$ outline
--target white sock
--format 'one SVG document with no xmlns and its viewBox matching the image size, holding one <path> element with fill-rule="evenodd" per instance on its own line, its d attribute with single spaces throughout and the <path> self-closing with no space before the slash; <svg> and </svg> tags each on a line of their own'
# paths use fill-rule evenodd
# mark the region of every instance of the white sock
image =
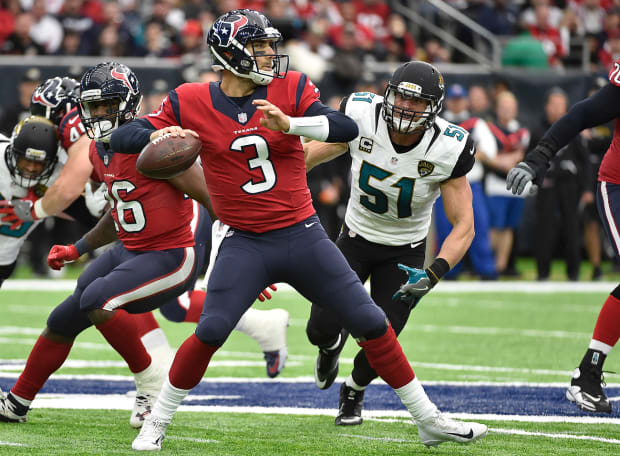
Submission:
<svg viewBox="0 0 620 456">
<path fill-rule="evenodd" d="M 164 332 L 161 328 L 156 328 L 142 336 L 141 340 L 144 346 L 149 353 L 154 349 L 164 346 L 170 348 L 170 346 Z"/>
<path fill-rule="evenodd" d="M 589 349 L 598 350 L 596 351 L 601 351 L 603 354 L 608 355 L 613 347 L 609 345 L 594 339 L 592 339 L 589 345 Z"/>
<path fill-rule="evenodd" d="M 164 383 L 156 403 L 152 410 L 152 414 L 166 422 L 170 422 L 179 406 L 190 390 L 188 389 L 182 389 L 174 387 L 167 378 Z"/>
<path fill-rule="evenodd" d="M 12 392 L 11 391 L 11 395 L 15 398 L 16 401 L 25 406 L 28 407 L 31 405 L 32 401 L 30 400 L 25 399 L 16 395 Z"/>
<path fill-rule="evenodd" d="M 345 381 L 346 386 L 353 389 L 357 391 L 361 391 L 365 390 L 366 386 L 361 386 L 359 385 L 353 380 L 352 375 L 349 375 Z"/>
<path fill-rule="evenodd" d="M 262 310 L 249 308 L 242 316 L 234 329 L 247 335 L 256 341 L 264 352 L 280 350 L 286 346 L 286 329 L 288 322 L 288 313 L 282 309 Z"/>
<path fill-rule="evenodd" d="M 394 390 L 395 391 L 412 416 L 415 422 L 424 420 L 434 415 L 438 410 L 434 403 L 429 399 L 416 376 L 412 381 L 402 387 Z"/>
</svg>

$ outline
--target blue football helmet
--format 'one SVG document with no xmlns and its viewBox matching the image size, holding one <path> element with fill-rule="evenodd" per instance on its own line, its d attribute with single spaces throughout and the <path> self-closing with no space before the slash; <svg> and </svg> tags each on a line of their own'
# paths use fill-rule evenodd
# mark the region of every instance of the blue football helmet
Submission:
<svg viewBox="0 0 620 456">
<path fill-rule="evenodd" d="M 30 188 L 39 184 L 46 184 L 54 171 L 58 158 L 58 139 L 56 126 L 47 118 L 36 116 L 30 116 L 21 121 L 14 127 L 10 142 L 5 151 L 5 161 L 14 183 L 24 188 Z"/>
<path fill-rule="evenodd" d="M 441 111 L 445 94 L 445 85 L 443 77 L 436 67 L 428 63 L 420 61 L 412 61 L 402 65 L 396 69 L 389 81 L 384 96 L 382 114 L 389 128 L 395 132 L 405 134 L 409 134 L 422 129 L 426 130 L 432 126 L 438 113 Z M 404 99 L 417 98 L 425 100 L 429 103 L 423 112 L 405 109 L 395 105 L 395 98 L 397 93 Z"/>
<path fill-rule="evenodd" d="M 75 107 L 79 102 L 79 83 L 75 79 L 68 77 L 53 77 L 45 81 L 36 88 L 32 95 L 30 105 L 30 113 L 35 116 L 45 117 L 58 126 L 65 114 Z"/>
<path fill-rule="evenodd" d="M 271 23 L 268 18 L 259 12 L 248 9 L 240 9 L 231 11 L 219 17 L 211 27 L 207 36 L 207 42 L 213 58 L 213 70 L 220 71 L 224 69 L 231 71 L 235 76 L 251 79 L 256 85 L 267 85 L 275 78 L 284 78 L 288 70 L 288 54 L 278 54 L 278 44 L 282 39 L 282 35 Z M 274 58 L 271 71 L 259 70 L 252 42 L 269 40 L 274 54 L 260 54 L 260 56 L 270 56 Z"/>
<path fill-rule="evenodd" d="M 134 119 L 138 114 L 142 98 L 138 79 L 131 69 L 125 65 L 115 62 L 104 62 L 91 68 L 84 73 L 80 85 L 80 102 L 78 106 L 81 119 L 89 138 L 99 141 L 109 141 L 110 134 L 121 125 Z"/>
</svg>

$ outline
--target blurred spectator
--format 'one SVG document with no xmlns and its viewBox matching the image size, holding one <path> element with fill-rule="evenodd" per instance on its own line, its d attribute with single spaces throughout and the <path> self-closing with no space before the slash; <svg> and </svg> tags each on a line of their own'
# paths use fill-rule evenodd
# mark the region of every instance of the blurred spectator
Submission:
<svg viewBox="0 0 620 456">
<path fill-rule="evenodd" d="M 154 80 L 150 89 L 145 96 L 141 107 L 141 111 L 140 115 L 144 115 L 152 112 L 158 110 L 163 100 L 167 95 L 169 91 L 169 85 L 165 80 L 161 79 Z"/>
<path fill-rule="evenodd" d="M 590 188 L 589 181 L 591 177 L 590 163 L 582 136 L 579 135 L 555 155 L 542 184 L 538 189 L 536 196 L 536 261 L 539 280 L 549 280 L 551 262 L 556 246 L 560 245 L 565 258 L 567 278 L 572 281 L 578 280 L 581 257 L 579 207 L 594 202 L 594 194 Z M 549 127 L 567 112 L 568 100 L 563 90 L 555 88 L 550 91 L 546 101 L 544 118 L 533 136 L 532 144 L 537 144 Z M 558 234 L 562 239 L 562 243 L 558 244 Z"/>
<path fill-rule="evenodd" d="M 30 34 L 33 40 L 44 47 L 48 54 L 55 53 L 59 48 L 62 42 L 63 34 L 63 30 L 58 20 L 47 12 L 46 7 L 45 0 L 34 0 L 30 13 L 32 14 L 34 23 L 31 29 Z"/>
<path fill-rule="evenodd" d="M 340 42 L 331 61 L 332 67 L 332 72 L 328 74 L 332 79 L 331 83 L 340 93 L 351 93 L 360 77 L 365 72 L 364 63 L 364 51 L 357 46 L 356 37 L 356 29 L 354 24 L 346 23 L 342 28 L 342 32 L 340 36 Z"/>
<path fill-rule="evenodd" d="M 532 68 L 547 68 L 549 65 L 549 60 L 541 42 L 533 36 L 529 30 L 522 30 L 519 35 L 509 40 L 503 48 L 501 61 L 503 66 L 508 66 Z"/>
<path fill-rule="evenodd" d="M 450 53 L 447 49 L 440 44 L 438 40 L 432 38 L 427 40 L 424 44 L 423 51 L 420 56 L 420 60 L 422 60 L 432 64 L 450 62 L 451 58 Z"/>
<path fill-rule="evenodd" d="M 354 3 L 356 16 L 355 18 L 356 22 L 374 31 L 377 40 L 384 40 L 388 35 L 388 23 L 391 12 L 388 2 L 376 0 L 354 0 L 353 3 Z"/>
<path fill-rule="evenodd" d="M 61 55 L 80 55 L 80 47 L 82 43 L 81 36 L 80 32 L 70 31 L 66 31 L 64 34 L 62 43 L 56 54 Z"/>
<path fill-rule="evenodd" d="M 326 19 L 318 19 L 310 22 L 304 35 L 302 40 L 289 40 L 286 45 L 286 52 L 290 57 L 289 61 L 292 69 L 302 72 L 308 75 L 310 79 L 318 83 L 322 78 L 328 66 L 328 62 L 333 58 L 335 53 L 333 48 L 327 42 L 327 32 L 329 25 Z"/>
<path fill-rule="evenodd" d="M 374 30 L 363 24 L 356 22 L 356 11 L 354 1 L 346 0 L 339 4 L 340 10 L 342 17 L 342 23 L 331 26 L 328 32 L 331 44 L 338 49 L 345 48 L 349 49 L 351 46 L 356 47 L 365 52 L 371 52 L 374 48 L 376 36 Z"/>
<path fill-rule="evenodd" d="M 529 28 L 530 26 L 534 26 L 538 23 L 536 9 L 540 6 L 545 6 L 549 10 L 547 19 L 550 26 L 555 28 L 559 27 L 561 21 L 564 13 L 561 8 L 553 5 L 551 0 L 531 0 L 531 5 L 524 10 L 521 14 L 519 20 L 521 28 Z"/>
<path fill-rule="evenodd" d="M 600 65 L 604 68 L 610 68 L 614 62 L 620 58 L 620 28 L 614 31 L 607 34 L 607 39 L 600 50 L 599 49 L 598 58 Z"/>
<path fill-rule="evenodd" d="M 529 142 L 530 135 L 528 130 L 520 125 L 517 119 L 518 111 L 518 102 L 515 96 L 509 91 L 504 91 L 497 96 L 495 111 L 497 119 L 495 124 L 489 125 L 498 145 L 497 155 L 492 162 L 486 163 L 487 173 L 485 180 L 485 191 L 487 198 L 490 219 L 491 235 L 491 243 L 495 252 L 496 264 L 496 269 L 499 275 L 518 275 L 517 271 L 507 269 L 515 235 L 516 230 L 520 224 L 523 211 L 523 198 L 512 194 L 506 188 L 506 175 L 509 170 L 522 160 Z"/>
<path fill-rule="evenodd" d="M 58 18 L 65 32 L 65 33 L 70 31 L 82 34 L 84 32 L 90 29 L 95 23 L 92 17 L 89 17 L 84 10 L 85 4 L 84 0 L 65 0 L 61 11 Z"/>
<path fill-rule="evenodd" d="M 10 137 L 14 126 L 20 121 L 30 115 L 30 101 L 33 91 L 41 83 L 41 73 L 39 69 L 34 67 L 25 71 L 18 86 L 18 91 L 19 97 L 18 101 L 15 105 L 7 107 L 2 113 L 0 121 L 0 133 Z"/>
<path fill-rule="evenodd" d="M 405 62 L 415 58 L 417 52 L 417 48 L 415 40 L 411 34 L 407 31 L 407 25 L 402 17 L 397 14 L 390 14 L 387 25 L 387 33 L 383 41 L 383 45 L 387 53 L 382 60 L 396 62 Z"/>
<path fill-rule="evenodd" d="M 10 4 L 9 6 L 10 1 L 2 1 L 0 4 L 0 46 L 3 44 L 7 37 L 13 33 L 15 24 L 15 15 L 13 11 L 11 11 Z M 17 0 L 14 0 L 13 3 L 17 3 Z"/>
<path fill-rule="evenodd" d="M 169 39 L 172 39 L 182 28 L 185 21 L 185 17 L 183 11 L 176 7 L 176 0 L 154 0 L 152 8 L 152 15 L 144 23 L 156 22 L 160 23 L 163 31 Z"/>
<path fill-rule="evenodd" d="M 604 9 L 600 4 L 600 0 L 582 0 L 584 1 L 580 4 L 571 3 L 569 6 L 576 14 L 580 21 L 584 29 L 585 33 L 592 34 L 597 34 L 603 31 L 603 20 L 606 13 Z"/>
<path fill-rule="evenodd" d="M 486 205 L 482 181 L 484 173 L 483 165 L 478 158 L 483 155 L 492 157 L 496 155 L 497 147 L 495 139 L 487 124 L 483 119 L 471 116 L 468 110 L 467 90 L 459 84 L 452 84 L 446 91 L 445 110 L 439 115 L 452 123 L 457 124 L 469 132 L 476 147 L 476 161 L 473 167 L 467 175 L 472 191 L 472 205 L 474 213 L 475 235 L 467 254 L 469 260 L 476 274 L 484 280 L 495 280 L 497 276 L 494 259 L 489 238 L 489 217 Z M 436 201 L 433 211 L 437 233 L 437 245 L 441 245 L 451 231 L 451 226 L 445 214 L 442 199 L 440 198 Z M 460 262 L 447 273 L 445 277 L 451 279 L 457 278 L 462 269 L 462 262 Z"/>
<path fill-rule="evenodd" d="M 550 13 L 552 10 L 546 5 L 538 5 L 535 9 L 535 16 L 536 20 L 534 24 L 529 26 L 528 29 L 534 38 L 540 41 L 548 58 L 549 65 L 553 67 L 562 67 L 561 59 L 567 55 L 568 51 L 567 46 L 562 37 L 558 28 L 553 25 L 550 19 Z"/>
<path fill-rule="evenodd" d="M 178 55 L 178 50 L 175 45 L 171 41 L 166 33 L 164 33 L 164 26 L 158 20 L 154 20 L 146 23 L 144 30 L 144 46 L 136 51 L 136 54 L 145 57 L 170 57 Z"/>
<path fill-rule="evenodd" d="M 179 53 L 182 57 L 190 58 L 199 56 L 204 51 L 203 42 L 203 31 L 201 23 L 197 20 L 191 19 L 185 23 L 181 32 L 181 39 Z"/>
<path fill-rule="evenodd" d="M 509 0 L 494 0 L 492 6 L 490 5 L 480 10 L 476 18 L 479 24 L 496 35 L 504 36 L 513 35 L 516 33 L 518 21 L 518 10 L 514 3 Z"/>
<path fill-rule="evenodd" d="M 263 12 L 270 20 L 275 28 L 279 30 L 283 37 L 284 41 L 297 38 L 301 35 L 302 30 L 304 26 L 304 21 L 299 18 L 295 9 L 288 0 L 266 0 Z"/>
<path fill-rule="evenodd" d="M 474 85 L 469 88 L 468 99 L 469 110 L 472 117 L 479 117 L 485 120 L 489 120 L 491 117 L 491 106 L 488 91 L 483 87 L 478 85 Z"/>
<path fill-rule="evenodd" d="M 96 25 L 90 29 L 84 32 L 82 41 L 81 52 L 88 55 L 117 56 L 132 55 L 134 46 L 134 38 L 131 32 L 129 24 L 126 22 L 124 14 L 118 1 L 112 0 L 104 3 L 103 10 L 102 23 Z"/>
<path fill-rule="evenodd" d="M 21 13 L 16 16 L 14 31 L 7 38 L 0 49 L 0 53 L 4 54 L 19 55 L 34 55 L 45 54 L 45 48 L 33 40 L 30 34 L 34 23 L 34 17 L 29 13 Z"/>
</svg>

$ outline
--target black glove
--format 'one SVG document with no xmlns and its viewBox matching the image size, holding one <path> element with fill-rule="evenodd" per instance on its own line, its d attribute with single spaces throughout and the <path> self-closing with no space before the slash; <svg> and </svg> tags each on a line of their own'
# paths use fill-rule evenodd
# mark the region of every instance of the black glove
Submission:
<svg viewBox="0 0 620 456">
<path fill-rule="evenodd" d="M 517 164 L 508 174 L 506 184 L 506 188 L 514 194 L 521 194 L 527 183 L 531 181 L 533 185 L 539 186 L 542 185 L 544 177 L 550 165 L 551 158 L 553 157 L 555 148 L 551 144 L 546 141 L 540 141 L 537 145 L 526 157 L 524 161 Z"/>
</svg>

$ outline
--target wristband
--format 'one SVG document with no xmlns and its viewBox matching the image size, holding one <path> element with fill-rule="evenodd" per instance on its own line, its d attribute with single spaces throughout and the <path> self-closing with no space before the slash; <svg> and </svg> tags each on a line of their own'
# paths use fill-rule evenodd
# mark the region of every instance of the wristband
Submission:
<svg viewBox="0 0 620 456">
<path fill-rule="evenodd" d="M 74 245 L 79 256 L 81 256 L 86 253 L 88 253 L 91 249 L 91 248 L 87 240 L 83 237 L 77 241 Z"/>
<path fill-rule="evenodd" d="M 444 275 L 450 270 L 450 266 L 446 260 L 442 258 L 436 258 L 435 260 L 425 271 L 431 282 L 432 286 L 435 286 Z"/>
<path fill-rule="evenodd" d="M 329 121 L 326 115 L 318 115 L 320 116 L 297 117 L 289 117 L 290 126 L 289 130 L 283 133 L 294 135 L 301 136 L 320 141 L 325 141 L 329 135 Z"/>
<path fill-rule="evenodd" d="M 44 211 L 42 204 L 42 198 L 39 198 L 34 202 L 33 207 L 33 214 L 37 219 L 41 219 L 49 216 L 50 215 Z"/>
</svg>

